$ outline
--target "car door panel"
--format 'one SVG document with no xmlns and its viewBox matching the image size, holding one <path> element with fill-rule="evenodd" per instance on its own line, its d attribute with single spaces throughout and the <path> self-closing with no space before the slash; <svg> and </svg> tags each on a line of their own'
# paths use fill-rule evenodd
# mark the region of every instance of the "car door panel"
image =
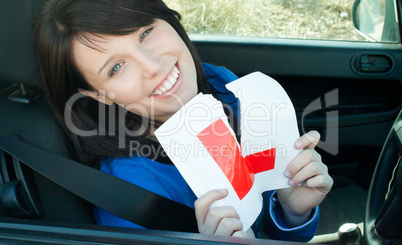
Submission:
<svg viewBox="0 0 402 245">
<path fill-rule="evenodd" d="M 400 44 L 390 44 L 351 42 L 304 40 L 256 38 L 212 36 L 205 36 L 193 35 L 191 37 L 199 52 L 202 62 L 225 66 L 239 76 L 242 76 L 255 71 L 260 71 L 274 78 L 282 85 L 289 95 L 295 107 L 301 132 L 306 132 L 313 129 L 318 130 L 322 136 L 322 141 L 317 147 L 332 172 L 346 176 L 359 182 L 362 186 L 367 187 L 379 153 L 391 126 L 401 107 L 402 75 L 402 56 Z M 357 71 L 355 62 L 362 56 L 368 54 L 384 55 L 392 61 L 391 70 L 385 73 L 365 73 Z M 331 92 L 333 97 L 331 102 L 326 98 Z M 353 171 L 356 176 L 350 176 Z M 326 147 L 319 148 L 327 143 Z M 328 147 L 333 147 L 330 152 Z"/>
</svg>

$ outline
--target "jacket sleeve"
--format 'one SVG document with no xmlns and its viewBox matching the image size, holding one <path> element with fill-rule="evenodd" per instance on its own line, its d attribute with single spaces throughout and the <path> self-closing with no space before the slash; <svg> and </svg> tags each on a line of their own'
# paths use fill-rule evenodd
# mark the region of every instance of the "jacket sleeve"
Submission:
<svg viewBox="0 0 402 245">
<path fill-rule="evenodd" d="M 109 158 L 105 158 L 101 163 L 100 167 L 101 171 L 119 178 L 133 184 L 159 195 L 183 204 L 190 207 L 194 207 L 194 201 L 196 200 L 196 196 L 183 178 L 180 173 L 174 165 L 164 164 L 154 161 L 145 157 L 135 157 Z M 98 207 L 94 207 L 94 216 L 98 224 L 102 225 L 117 226 L 140 228 L 145 228 L 138 225 L 118 217 Z M 123 190 L 115 190 L 118 191 L 125 191 Z"/>
<path fill-rule="evenodd" d="M 305 224 L 295 227 L 291 228 L 287 226 L 282 217 L 283 210 L 275 192 L 263 192 L 264 200 L 264 205 L 266 208 L 265 220 L 263 228 L 263 231 L 269 238 L 277 240 L 284 240 L 293 241 L 306 242 L 312 239 L 316 232 L 318 226 L 319 216 L 319 207 L 314 208 L 312 212 L 311 217 Z"/>
<path fill-rule="evenodd" d="M 150 188 L 143 183 L 153 183 L 152 187 L 152 191 L 157 191 L 161 192 L 162 188 L 157 188 L 158 181 L 154 177 L 151 173 L 147 171 L 143 171 L 142 167 L 135 164 L 128 164 L 123 161 L 118 161 L 118 164 L 112 164 L 112 166 L 102 170 L 114 176 L 134 184 L 143 188 Z M 93 214 L 96 221 L 98 225 L 114 226 L 136 228 L 145 228 L 132 222 L 128 221 L 100 208 L 94 205 L 93 210 Z M 158 193 L 166 196 L 167 193 Z M 151 179 L 152 181 L 148 181 Z"/>
</svg>

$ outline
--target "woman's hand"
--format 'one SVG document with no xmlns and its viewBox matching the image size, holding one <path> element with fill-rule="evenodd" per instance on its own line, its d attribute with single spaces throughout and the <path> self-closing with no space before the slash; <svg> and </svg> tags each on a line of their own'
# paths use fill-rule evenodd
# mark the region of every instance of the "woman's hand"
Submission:
<svg viewBox="0 0 402 245">
<path fill-rule="evenodd" d="M 229 236 L 244 237 L 255 238 L 254 234 L 251 228 L 246 232 L 243 231 L 243 225 L 237 213 L 234 208 L 230 206 L 214 207 L 210 207 L 212 203 L 218 200 L 222 199 L 228 195 L 228 191 L 225 189 L 220 190 L 213 190 L 208 192 L 202 196 L 194 203 L 196 216 L 199 232 L 202 234 L 209 234 Z"/>
<path fill-rule="evenodd" d="M 315 131 L 311 131 L 298 139 L 295 143 L 295 148 L 300 149 L 304 149 L 296 158 L 291 161 L 284 174 L 289 178 L 289 184 L 294 187 L 292 188 L 277 190 L 279 200 L 284 210 L 284 218 L 289 226 L 297 226 L 302 224 L 308 220 L 312 209 L 319 205 L 331 189 L 333 184 L 333 179 L 329 176 L 327 166 L 321 162 L 321 157 L 314 149 L 320 139 L 320 134 Z"/>
</svg>

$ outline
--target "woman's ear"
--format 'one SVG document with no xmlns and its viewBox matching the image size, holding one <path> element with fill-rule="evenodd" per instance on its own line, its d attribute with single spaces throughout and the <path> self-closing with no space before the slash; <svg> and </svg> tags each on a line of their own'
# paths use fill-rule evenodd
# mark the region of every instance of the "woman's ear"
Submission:
<svg viewBox="0 0 402 245">
<path fill-rule="evenodd" d="M 80 88 L 78 88 L 78 92 L 79 92 L 84 95 L 92 98 L 93 99 L 98 101 L 107 105 L 112 105 L 114 102 L 108 98 L 104 95 L 94 91 L 85 90 Z"/>
</svg>

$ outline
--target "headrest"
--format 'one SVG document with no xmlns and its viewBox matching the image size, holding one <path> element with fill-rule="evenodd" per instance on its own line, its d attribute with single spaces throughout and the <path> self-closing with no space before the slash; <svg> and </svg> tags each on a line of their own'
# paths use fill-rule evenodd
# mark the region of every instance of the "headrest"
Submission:
<svg viewBox="0 0 402 245">
<path fill-rule="evenodd" d="M 0 83 L 22 83 L 39 87 L 43 87 L 42 85 L 34 49 L 33 28 L 33 19 L 40 5 L 43 0 L 1 0 L 0 3 Z"/>
</svg>

